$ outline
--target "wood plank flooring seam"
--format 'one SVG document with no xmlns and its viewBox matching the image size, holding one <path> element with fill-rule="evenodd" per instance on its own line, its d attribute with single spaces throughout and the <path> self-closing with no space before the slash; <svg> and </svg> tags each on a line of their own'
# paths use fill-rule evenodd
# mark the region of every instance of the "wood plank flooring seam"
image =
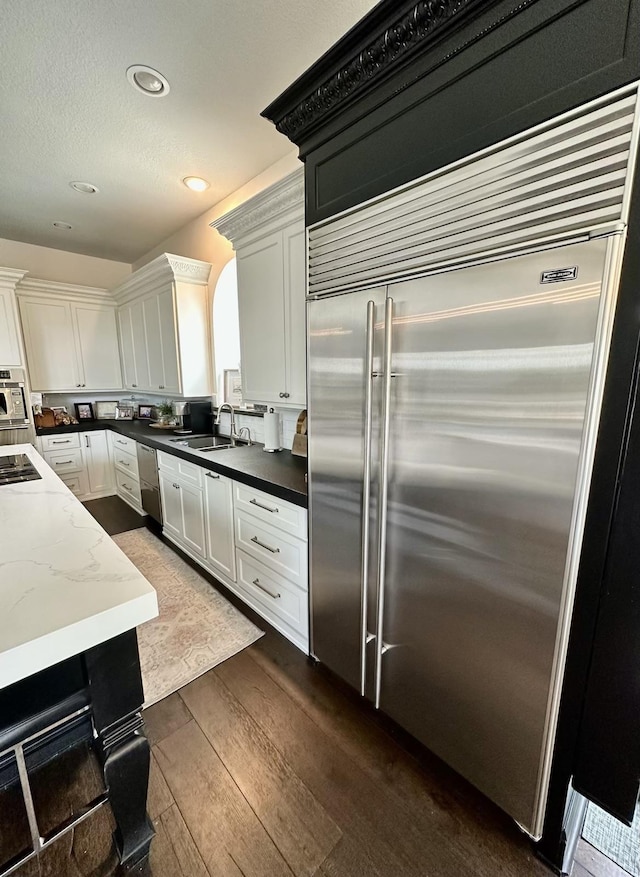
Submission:
<svg viewBox="0 0 640 877">
<path fill-rule="evenodd" d="M 192 871 L 185 871 L 179 848 L 174 839 L 174 835 L 169 827 L 170 823 L 168 818 L 171 811 L 175 808 L 179 815 L 188 838 L 197 856 L 198 865 L 198 869 L 211 877 L 211 873 L 207 867 L 201 856 L 194 838 L 184 816 L 178 804 L 175 801 L 160 818 L 171 847 L 185 877 L 199 877 Z"/>
<path fill-rule="evenodd" d="M 277 819 L 269 825 L 253 805 L 225 759 L 225 755 L 216 744 L 211 728 L 198 719 L 198 710 L 193 707 L 194 694 L 201 685 L 217 683 L 218 691 L 222 690 L 231 710 L 242 715 L 244 723 L 252 728 L 255 741 L 260 740 L 269 747 L 280 763 L 280 769 L 286 767 L 294 786 L 298 786 L 299 792 L 317 810 L 316 814 L 326 832 L 330 823 L 337 836 L 330 841 L 331 845 L 326 850 L 321 850 L 323 840 L 313 833 L 308 822 L 303 820 L 298 826 L 306 833 L 306 843 L 311 842 L 322 855 L 321 861 L 317 863 L 312 871 L 306 871 L 310 875 L 316 873 L 318 865 L 325 860 L 337 845 L 342 836 L 341 828 L 331 817 L 329 813 L 291 766 L 283 755 L 237 699 L 214 668 L 185 688 L 184 698 L 188 708 L 205 737 L 217 755 L 238 791 L 242 795 L 269 837 L 278 849 L 295 876 L 296 872 L 295 855 L 306 848 L 303 841 L 301 847 L 289 848 L 288 855 L 283 848 L 289 836 L 276 837 L 274 833 L 279 827 Z M 299 860 L 297 867 L 302 867 Z M 315 822 L 313 828 L 317 827 Z"/>
<path fill-rule="evenodd" d="M 226 773 L 238 792 L 244 799 L 247 805 L 252 810 L 253 814 L 271 840 L 275 843 L 269 832 L 253 806 L 246 798 L 235 779 L 211 740 L 209 738 L 205 731 L 194 716 L 192 720 L 196 723 L 206 738 L 219 759 Z M 229 851 L 228 853 L 229 857 L 233 862 L 241 873 L 246 877 L 243 870 Z M 292 869 L 288 862 L 285 861 L 291 877 L 296 877 L 295 873 Z"/>
<path fill-rule="evenodd" d="M 243 794 L 239 790 L 198 723 L 193 719 L 155 747 L 155 753 L 176 802 L 183 801 L 188 812 L 181 806 L 180 810 L 195 839 L 198 850 L 212 877 L 243 877 L 282 877 L 293 872 Z M 237 868 L 238 855 L 242 857 L 242 872 Z"/>
</svg>

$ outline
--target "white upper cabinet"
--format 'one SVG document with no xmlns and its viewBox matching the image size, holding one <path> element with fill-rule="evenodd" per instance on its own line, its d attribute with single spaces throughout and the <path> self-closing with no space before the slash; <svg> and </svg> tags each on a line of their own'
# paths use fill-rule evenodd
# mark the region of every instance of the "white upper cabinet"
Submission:
<svg viewBox="0 0 640 877">
<path fill-rule="evenodd" d="M 76 390 L 114 390 L 122 387 L 115 307 L 105 290 L 44 281 L 27 279 L 20 284 L 17 293 L 31 387 L 34 391 L 53 392 Z"/>
<path fill-rule="evenodd" d="M 25 271 L 6 268 L 0 268 L 0 367 L 22 366 L 22 360 L 19 336 L 17 310 L 15 294 L 16 284 L 26 275 Z"/>
<path fill-rule="evenodd" d="M 255 243 L 238 250 L 237 259 L 238 297 L 241 355 L 242 392 L 244 400 L 251 401 L 276 402 L 286 386 L 285 317 L 282 276 L 283 272 L 283 257 L 282 234 L 278 233 L 267 236 Z"/>
<path fill-rule="evenodd" d="M 190 396 L 207 396 L 213 393 L 210 330 L 207 283 L 211 264 L 168 254 L 164 254 L 133 274 L 112 292 L 118 304 L 118 320 L 125 388 L 155 393 Z"/>
<path fill-rule="evenodd" d="M 118 388 L 122 387 L 122 381 L 116 322 L 116 312 L 114 307 L 89 304 L 71 304 L 77 348 L 78 365 L 81 372 L 81 382 L 84 387 L 96 390 Z"/>
<path fill-rule="evenodd" d="M 305 313 L 306 263 L 303 171 L 301 169 L 210 224 L 232 242 L 237 255 L 237 265 L 243 400 L 301 407 L 306 404 L 306 370 Z"/>
<path fill-rule="evenodd" d="M 76 360 L 73 325 L 70 304 L 64 300 L 29 298 L 19 298 L 31 389 L 42 392 L 77 388 L 81 386 Z"/>
</svg>

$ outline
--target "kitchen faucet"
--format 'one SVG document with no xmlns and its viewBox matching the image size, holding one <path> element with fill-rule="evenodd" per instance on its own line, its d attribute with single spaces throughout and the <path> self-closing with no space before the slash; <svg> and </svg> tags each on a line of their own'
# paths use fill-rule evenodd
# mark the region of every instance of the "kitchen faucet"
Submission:
<svg viewBox="0 0 640 877">
<path fill-rule="evenodd" d="M 230 437 L 231 445 L 235 448 L 236 441 L 240 436 L 236 433 L 235 424 L 235 411 L 233 407 L 230 403 L 223 403 L 218 407 L 215 422 L 216 427 L 220 424 L 220 416 L 223 409 L 227 409 L 230 414 Z"/>
</svg>

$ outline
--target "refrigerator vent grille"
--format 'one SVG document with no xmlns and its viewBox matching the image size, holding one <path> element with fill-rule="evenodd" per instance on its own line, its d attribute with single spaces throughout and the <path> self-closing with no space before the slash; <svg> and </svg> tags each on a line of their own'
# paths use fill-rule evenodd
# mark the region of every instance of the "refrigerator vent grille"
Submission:
<svg viewBox="0 0 640 877">
<path fill-rule="evenodd" d="M 309 295 L 315 295 L 403 278 L 425 269 L 453 265 L 489 253 L 507 253 L 527 245 L 557 241 L 624 220 L 625 195 L 637 94 L 636 90 L 564 116 L 446 170 L 440 171 L 309 230 Z"/>
</svg>

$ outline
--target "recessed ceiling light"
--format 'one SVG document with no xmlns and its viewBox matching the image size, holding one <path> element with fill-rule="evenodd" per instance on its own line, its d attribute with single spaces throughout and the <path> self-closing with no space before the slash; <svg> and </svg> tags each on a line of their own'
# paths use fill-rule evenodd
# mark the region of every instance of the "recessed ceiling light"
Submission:
<svg viewBox="0 0 640 877">
<path fill-rule="evenodd" d="M 69 183 L 71 188 L 78 192 L 85 194 L 94 194 L 99 192 L 98 187 L 88 182 L 77 181 L 73 181 Z"/>
<path fill-rule="evenodd" d="M 149 96 L 164 96 L 170 92 L 170 86 L 166 78 L 156 70 L 145 65 L 131 65 L 126 72 L 127 78 L 131 85 L 143 93 Z"/>
<path fill-rule="evenodd" d="M 71 230 L 73 226 L 65 222 L 59 221 L 55 221 L 52 223 L 55 228 L 66 230 Z"/>
<path fill-rule="evenodd" d="M 202 178 L 194 176 L 188 176 L 183 179 L 183 183 L 189 188 L 194 191 L 202 192 L 209 188 L 210 184 L 209 182 Z"/>
</svg>

